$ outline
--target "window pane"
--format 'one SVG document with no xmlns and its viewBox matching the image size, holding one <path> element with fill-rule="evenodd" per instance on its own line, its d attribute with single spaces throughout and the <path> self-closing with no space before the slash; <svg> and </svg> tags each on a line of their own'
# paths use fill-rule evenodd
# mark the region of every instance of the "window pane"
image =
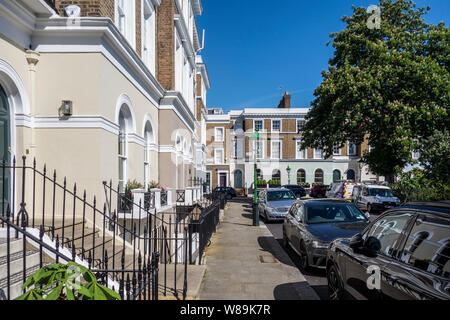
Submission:
<svg viewBox="0 0 450 320">
<path fill-rule="evenodd" d="M 272 123 L 272 131 L 280 131 L 281 125 L 281 124 L 280 120 L 274 120 Z"/>
<path fill-rule="evenodd" d="M 263 126 L 263 122 L 260 120 L 256 121 L 255 122 L 255 131 L 258 130 L 258 131 L 262 131 Z"/>
<path fill-rule="evenodd" d="M 278 141 L 274 142 L 272 142 L 272 149 L 273 147 L 272 153 L 272 157 L 275 159 L 280 159 L 281 143 Z"/>
<path fill-rule="evenodd" d="M 381 244 L 381 248 L 380 252 L 386 255 L 392 256 L 396 253 L 392 250 L 396 245 L 400 235 L 412 215 L 413 214 L 407 213 L 403 213 L 405 214 L 391 215 L 379 220 L 374 224 L 370 231 L 366 234 L 364 238 L 373 237 L 377 238 Z"/>
<path fill-rule="evenodd" d="M 305 170 L 302 169 L 297 172 L 297 184 L 305 183 L 306 181 L 306 175 Z"/>
<path fill-rule="evenodd" d="M 450 265 L 449 261 L 450 255 L 450 226 L 448 220 L 427 217 L 426 221 L 418 218 L 411 231 L 400 258 L 402 262 L 409 264 L 417 268 L 446 278 L 450 278 Z"/>
<path fill-rule="evenodd" d="M 324 181 L 324 177 L 323 170 L 319 169 L 315 171 L 315 183 L 323 183 Z"/>
</svg>

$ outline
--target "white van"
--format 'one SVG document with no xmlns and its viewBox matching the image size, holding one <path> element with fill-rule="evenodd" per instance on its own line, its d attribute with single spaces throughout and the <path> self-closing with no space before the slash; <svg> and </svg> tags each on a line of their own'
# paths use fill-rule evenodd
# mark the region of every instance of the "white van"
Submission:
<svg viewBox="0 0 450 320">
<path fill-rule="evenodd" d="M 386 210 L 400 205 L 400 200 L 393 195 L 392 191 L 389 187 L 380 185 L 369 185 L 361 184 L 353 187 L 353 194 L 352 198 L 356 206 L 362 210 L 366 210 L 370 213 L 375 212 L 382 212 Z"/>
</svg>

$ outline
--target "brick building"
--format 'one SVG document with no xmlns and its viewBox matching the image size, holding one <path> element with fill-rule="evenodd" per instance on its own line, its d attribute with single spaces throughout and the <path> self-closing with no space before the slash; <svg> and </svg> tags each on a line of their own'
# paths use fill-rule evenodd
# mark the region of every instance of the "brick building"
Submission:
<svg viewBox="0 0 450 320">
<path fill-rule="evenodd" d="M 341 148 L 337 148 L 331 158 L 325 160 L 323 151 L 310 148 L 302 151 L 300 130 L 305 122 L 305 116 L 309 112 L 309 108 L 291 108 L 291 96 L 286 92 L 277 108 L 247 108 L 243 110 L 235 110 L 225 114 L 219 109 L 210 109 L 207 118 L 207 146 L 210 152 L 207 161 L 207 175 L 212 189 L 218 186 L 229 186 L 239 189 L 247 189 L 252 186 L 254 178 L 254 152 L 257 152 L 258 170 L 259 179 L 278 181 L 282 185 L 289 184 L 312 183 L 330 184 L 334 181 L 343 179 L 366 180 L 376 178 L 360 165 L 359 161 L 364 152 L 368 148 L 367 144 L 358 145 L 348 142 Z M 260 139 L 252 137 L 255 133 L 255 127 L 259 129 Z"/>
<path fill-rule="evenodd" d="M 206 135 L 202 132 L 206 127 L 206 93 L 210 86 L 207 68 L 200 54 L 202 48 L 195 18 L 203 12 L 201 0 L 7 0 L 0 2 L 0 92 L 7 103 L 2 120 L 2 133 L 5 138 L 1 146 L 1 156 L 10 162 L 14 154 L 19 158 L 23 155 L 36 158 L 38 167 L 46 166 L 68 177 L 68 183 L 77 182 L 80 187 L 87 189 L 92 198 L 95 194 L 100 200 L 104 195 L 102 182 L 111 180 L 123 190 L 129 181 L 136 180 L 146 187 L 153 181 L 166 188 L 181 189 L 192 186 L 196 178 L 206 178 Z M 71 106 L 69 114 L 61 114 L 61 106 L 67 102 Z"/>
</svg>

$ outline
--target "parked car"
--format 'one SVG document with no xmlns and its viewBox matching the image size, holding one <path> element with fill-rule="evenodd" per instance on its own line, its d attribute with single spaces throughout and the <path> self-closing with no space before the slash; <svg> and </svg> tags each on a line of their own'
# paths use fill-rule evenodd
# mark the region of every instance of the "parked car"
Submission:
<svg viewBox="0 0 450 320">
<path fill-rule="evenodd" d="M 397 300 L 424 299 L 450 299 L 450 202 L 442 203 L 411 203 L 401 207 L 390 209 L 375 220 L 361 233 L 349 239 L 337 239 L 330 246 L 327 257 L 327 274 L 329 295 L 331 299 L 393 299 Z M 368 287 L 368 283 L 375 284 L 375 288 Z M 376 286 L 378 280 L 380 285 Z"/>
<path fill-rule="evenodd" d="M 324 199 L 322 200 L 302 200 L 298 201 L 293 204 L 283 225 L 283 243 L 285 247 L 290 246 L 300 257 L 301 267 L 305 270 L 310 266 L 324 269 L 326 265 L 327 250 L 331 241 L 341 237 L 350 237 L 362 231 L 368 225 L 369 221 L 365 215 L 353 204 L 347 201 L 334 199 Z"/>
<path fill-rule="evenodd" d="M 317 186 L 313 186 L 310 190 L 310 196 L 314 198 L 326 198 L 327 186 L 323 185 L 315 185 Z"/>
<path fill-rule="evenodd" d="M 350 200 L 352 197 L 353 189 L 356 184 L 353 181 L 347 180 L 343 181 L 337 181 L 333 183 L 332 184 L 330 188 L 326 193 L 326 197 L 329 198 L 342 198 Z"/>
<path fill-rule="evenodd" d="M 301 198 L 306 196 L 306 192 L 304 188 L 302 186 L 296 185 L 285 185 L 280 188 L 283 188 L 288 189 L 294 193 L 297 198 Z"/>
<path fill-rule="evenodd" d="M 386 186 L 374 185 L 359 185 L 354 187 L 353 192 L 353 200 L 356 206 L 357 206 L 362 210 L 366 210 L 370 213 L 375 212 L 382 212 L 386 210 L 400 205 L 400 200 L 394 196 L 390 188 Z"/>
<path fill-rule="evenodd" d="M 291 206 L 297 199 L 293 192 L 289 190 L 285 189 L 271 189 L 262 191 L 260 194 L 259 201 L 259 212 L 262 217 L 267 221 L 284 220 Z"/>
<path fill-rule="evenodd" d="M 233 188 L 229 187 L 216 187 L 213 191 L 213 195 L 215 196 L 219 194 L 224 193 L 227 199 L 229 200 L 235 197 L 237 197 L 237 193 L 236 192 Z"/>
</svg>

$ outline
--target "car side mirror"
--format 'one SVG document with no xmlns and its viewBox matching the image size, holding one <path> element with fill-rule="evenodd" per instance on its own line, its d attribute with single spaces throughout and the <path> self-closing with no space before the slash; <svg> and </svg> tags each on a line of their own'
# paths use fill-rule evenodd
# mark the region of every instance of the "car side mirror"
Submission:
<svg viewBox="0 0 450 320">
<path fill-rule="evenodd" d="M 364 250 L 366 255 L 370 257 L 376 257 L 380 251 L 382 246 L 380 240 L 372 236 L 368 238 L 367 239 L 364 244 Z"/>
<path fill-rule="evenodd" d="M 365 212 L 364 214 L 368 220 L 370 217 L 370 213 L 369 212 Z"/>
<path fill-rule="evenodd" d="M 355 234 L 350 240 L 350 247 L 353 249 L 355 249 L 363 247 L 364 243 L 364 241 L 361 234 Z"/>
</svg>

